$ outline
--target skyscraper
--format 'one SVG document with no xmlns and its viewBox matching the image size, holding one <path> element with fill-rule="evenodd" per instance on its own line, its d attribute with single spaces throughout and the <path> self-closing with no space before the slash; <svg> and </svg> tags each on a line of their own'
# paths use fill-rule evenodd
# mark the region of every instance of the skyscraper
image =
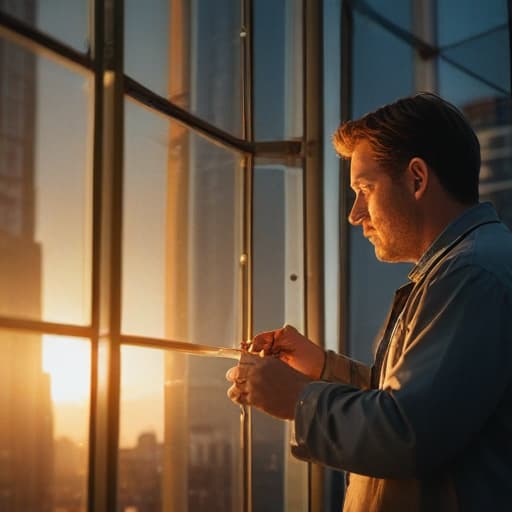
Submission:
<svg viewBox="0 0 512 512">
<path fill-rule="evenodd" d="M 35 55 L 12 42 L 2 39 L 0 45 L 0 315 L 9 317 L 41 319 L 41 247 L 35 240 L 34 145 L 35 108 L 36 64 Z M 42 341 L 40 335 L 4 330 L 0 335 L 0 510 L 12 512 L 44 512 L 52 510 L 52 498 L 51 494 L 53 449 L 52 416 L 49 376 L 42 371 Z M 12 2 L 0 0 L 0 8 L 28 22 L 34 21 L 36 3 L 32 0 Z"/>
<path fill-rule="evenodd" d="M 512 229 L 512 204 L 510 200 L 510 194 L 512 190 L 512 103 L 509 97 L 491 97 L 478 100 L 465 105 L 463 110 L 471 123 L 480 141 L 482 161 L 480 180 L 480 199 L 493 202 L 501 218 Z"/>
</svg>

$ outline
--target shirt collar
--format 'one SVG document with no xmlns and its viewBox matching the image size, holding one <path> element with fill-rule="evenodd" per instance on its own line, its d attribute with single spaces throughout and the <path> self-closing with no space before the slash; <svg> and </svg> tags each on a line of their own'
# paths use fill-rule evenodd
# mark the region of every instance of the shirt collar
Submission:
<svg viewBox="0 0 512 512">
<path fill-rule="evenodd" d="M 455 245 L 471 231 L 480 225 L 492 222 L 500 222 L 495 210 L 491 203 L 486 202 L 480 203 L 466 210 L 446 227 L 430 246 L 410 272 L 408 276 L 411 281 L 417 282 L 423 277 L 439 258 Z"/>
</svg>

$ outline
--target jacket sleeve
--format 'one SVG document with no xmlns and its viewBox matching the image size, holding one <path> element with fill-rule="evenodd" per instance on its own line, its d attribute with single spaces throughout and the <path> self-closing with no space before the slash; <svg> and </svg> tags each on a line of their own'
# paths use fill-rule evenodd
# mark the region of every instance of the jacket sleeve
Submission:
<svg viewBox="0 0 512 512">
<path fill-rule="evenodd" d="M 336 352 L 329 350 L 326 353 L 324 368 L 319 379 L 330 382 L 342 382 L 363 389 L 368 389 L 370 385 L 371 369 L 367 366 L 360 362 L 343 355 L 334 353 Z"/>
<path fill-rule="evenodd" d="M 403 355 L 386 379 L 384 389 L 363 391 L 347 385 L 316 382 L 307 386 L 296 406 L 295 429 L 297 446 L 291 450 L 299 457 L 358 473 L 381 478 L 405 478 L 421 476 L 445 463 L 466 446 L 497 408 L 509 383 L 511 374 L 512 306 L 510 290 L 491 274 L 477 267 L 466 266 L 447 273 L 444 277 L 433 282 L 424 293 L 413 321 L 408 325 Z"/>
</svg>

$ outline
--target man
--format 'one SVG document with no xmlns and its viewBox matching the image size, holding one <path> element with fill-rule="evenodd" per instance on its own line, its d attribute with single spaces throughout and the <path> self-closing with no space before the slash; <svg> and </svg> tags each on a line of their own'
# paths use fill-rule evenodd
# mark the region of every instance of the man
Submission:
<svg viewBox="0 0 512 512">
<path fill-rule="evenodd" d="M 383 107 L 359 120 L 344 123 L 334 135 L 334 146 L 341 156 L 351 158 L 351 185 L 356 197 L 348 221 L 361 227 L 381 261 L 415 263 L 407 284 L 398 290 L 379 340 L 372 369 L 343 356 L 325 352 L 290 327 L 256 335 L 249 349 L 266 357 L 243 354 L 240 365 L 228 371 L 227 377 L 233 384 L 227 393 L 234 402 L 252 405 L 279 418 L 295 420 L 296 456 L 350 472 L 344 507 L 345 512 L 422 511 L 499 511 L 512 509 L 512 233 L 500 222 L 491 204 L 477 202 L 480 149 L 476 136 L 460 112 L 436 95 L 423 93 Z"/>
</svg>

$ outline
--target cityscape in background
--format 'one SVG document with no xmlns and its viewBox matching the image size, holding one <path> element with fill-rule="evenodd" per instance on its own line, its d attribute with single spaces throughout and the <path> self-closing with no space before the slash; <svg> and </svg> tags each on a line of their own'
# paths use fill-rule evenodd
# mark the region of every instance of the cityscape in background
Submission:
<svg viewBox="0 0 512 512">
<path fill-rule="evenodd" d="M 471 123 L 480 141 L 482 162 L 480 174 L 480 200 L 493 202 L 502 220 L 512 229 L 512 201 L 511 197 L 512 189 L 512 101 L 507 96 L 477 100 L 463 106 L 463 111 Z"/>
<path fill-rule="evenodd" d="M 225 364 L 217 365 L 215 361 L 185 359 L 162 352 L 167 381 L 179 384 L 159 390 L 166 410 L 161 432 L 141 431 L 134 446 L 120 446 L 118 464 L 118 511 L 123 512 L 160 512 L 167 509 L 223 512 L 239 510 L 241 477 L 239 411 L 226 397 Z M 56 436 L 55 416 L 60 407 L 51 396 L 52 375 L 44 370 L 43 357 L 44 343 L 42 335 L 2 331 L 0 338 L 0 511 L 5 512 L 87 512 L 89 442 L 79 442 L 74 431 Z M 37 193 L 35 156 L 37 116 L 41 111 L 37 101 L 37 57 L 14 43 L 0 39 L 0 279 L 0 315 L 42 320 L 42 263 L 45 247 L 36 241 L 35 230 Z M 225 151 L 211 151 L 210 145 L 191 138 L 188 131 L 178 128 L 170 132 L 170 145 L 173 150 L 169 173 L 188 169 L 191 147 L 198 173 L 190 183 L 168 183 L 195 198 L 196 218 L 202 218 L 200 233 L 197 225 L 185 226 L 196 245 L 191 261 L 182 261 L 187 253 L 176 254 L 179 265 L 167 271 L 175 277 L 168 295 L 184 305 L 183 269 L 189 267 L 201 289 L 218 290 L 238 277 L 231 262 L 238 252 L 235 233 L 238 228 L 231 219 L 241 218 L 236 199 L 236 182 L 229 183 L 225 169 L 231 168 L 233 177 L 238 174 L 238 160 Z M 256 439 L 253 448 L 258 455 L 253 463 L 258 487 L 265 490 L 256 498 L 266 510 L 280 512 L 283 500 L 284 450 L 284 427 L 276 423 L 263 439 Z M 223 41 L 217 37 L 216 45 L 203 41 L 216 55 L 201 68 L 206 83 L 217 72 L 216 65 L 222 63 L 224 80 L 209 95 L 203 109 L 214 108 L 208 115 L 234 124 L 239 113 L 223 106 L 226 88 L 234 90 L 230 100 L 238 94 L 238 85 L 228 80 L 236 74 L 220 55 L 229 51 L 230 33 L 225 31 Z M 211 322 L 195 327 L 194 337 L 211 340 L 213 331 L 218 339 L 231 340 L 236 323 L 226 324 L 224 311 L 237 311 L 238 291 L 217 296 L 213 302 L 199 290 L 193 294 L 196 311 L 207 311 Z M 35 21 L 36 1 L 25 0 L 15 3 L 9 2 L 9 12 L 30 23 Z M 191 335 L 179 327 L 188 313 L 181 304 L 174 308 L 167 328 L 178 337 Z M 217 19 L 220 33 L 226 29 L 224 17 L 204 8 L 202 20 L 210 25 Z M 214 217 L 208 207 L 213 193 L 224 206 Z M 219 227 L 234 225 L 233 233 L 219 233 Z M 180 94 L 183 101 L 191 101 L 188 88 Z M 210 266 L 204 265 L 204 254 L 210 254 Z M 178 218 L 183 214 L 179 201 L 175 213 Z M 130 398 L 121 396 L 121 410 Z M 217 268 L 216 274 L 208 271 L 212 264 Z M 189 66 L 178 59 L 175 66 Z M 6 6 L 7 0 L 0 0 L 0 9 Z M 190 86 L 186 84 L 172 84 L 177 88 Z"/>
<path fill-rule="evenodd" d="M 185 358 L 162 352 L 165 386 L 160 392 L 165 409 L 162 432 L 140 431 L 135 444 L 118 448 L 118 512 L 161 512 L 172 503 L 186 503 L 181 510 L 219 512 L 238 512 L 240 472 L 240 457 L 238 411 L 225 397 L 224 366 L 208 360 Z M 0 512 L 87 512 L 87 496 L 89 445 L 73 438 L 73 434 L 55 436 L 55 401 L 51 394 L 52 375 L 43 369 L 43 340 L 41 335 L 2 330 L 0 336 Z M 35 57 L 12 42 L 0 38 L 0 291 L 0 314 L 5 317 L 39 319 L 42 311 L 42 271 L 43 249 L 35 238 L 35 207 L 37 200 L 34 157 L 36 116 L 38 111 L 36 88 L 37 70 Z M 206 146 L 197 143 L 195 155 L 188 154 L 192 145 L 187 131 L 177 127 L 169 136 L 175 160 L 168 165 L 176 175 L 187 169 L 192 159 L 201 171 L 187 190 L 197 201 L 196 218 L 202 218 L 201 231 L 187 234 L 195 237 L 195 254 L 175 254 L 176 268 L 168 271 L 176 278 L 168 295 L 185 306 L 173 308 L 174 319 L 193 314 L 186 307 L 208 312 L 209 321 L 195 327 L 196 339 L 208 339 L 213 329 L 221 339 L 231 339 L 233 326 L 226 327 L 222 313 L 236 310 L 237 293 L 227 294 L 207 302 L 208 293 L 200 294 L 201 286 L 216 290 L 234 279 L 231 265 L 223 266 L 235 254 L 237 241 L 234 232 L 219 238 L 218 225 L 229 225 L 228 219 L 241 214 L 231 202 L 237 183 L 226 184 L 225 169 L 234 164 L 231 156 L 218 154 L 214 159 Z M 511 175 L 512 157 L 512 105 L 508 97 L 488 97 L 460 106 L 475 128 L 482 145 L 481 199 L 493 201 L 505 222 L 512 227 Z M 281 512 L 284 495 L 286 435 L 283 426 L 274 420 L 258 418 L 264 428 L 254 433 L 254 493 L 258 510 Z M 235 84 L 218 80 L 218 97 L 213 90 L 204 100 L 213 100 L 209 118 L 215 120 L 222 116 L 234 119 L 239 114 L 224 106 L 220 92 L 231 88 L 236 96 Z M 189 302 L 182 280 L 185 263 L 179 258 L 187 258 L 198 289 L 193 291 L 195 303 Z M 34 21 L 36 1 L 20 0 L 10 3 L 10 12 L 17 8 L 21 19 Z M 230 66 L 221 56 L 214 53 L 202 69 L 201 80 L 208 84 L 217 72 L 215 61 Z M 227 205 L 216 220 L 206 206 L 212 191 L 220 195 Z M 174 93 L 186 103 L 189 84 L 175 84 Z M 166 328 L 178 338 L 187 336 L 171 318 Z M 191 206 L 185 202 L 176 207 L 174 217 L 182 218 Z M 215 14 L 205 10 L 203 23 L 213 23 Z M 227 52 L 228 41 L 221 41 L 216 52 Z M 284 265 L 277 275 L 285 280 Z M 270 320 L 273 325 L 282 320 L 279 316 Z M 204 254 L 211 258 L 208 265 L 204 264 Z M 225 78 L 234 72 L 229 70 L 221 74 Z M 174 64 L 186 68 L 189 62 Z M 216 274 L 209 271 L 213 266 L 219 270 Z M 197 226 L 190 224 L 186 229 L 195 230 Z M 8 1 L 0 0 L 0 10 Z"/>
<path fill-rule="evenodd" d="M 35 58 L 14 44 L 2 39 L 0 45 L 0 288 L 0 313 L 7 316 L 39 318 L 41 313 L 41 246 L 35 241 L 34 216 L 35 199 L 34 184 L 34 129 L 37 107 L 35 99 L 36 73 Z M 0 464 L 0 511 L 17 511 L 54 512 L 53 499 L 55 458 L 52 408 L 50 392 L 50 377 L 42 369 L 42 337 L 37 334 L 23 334 L 2 330 L 0 334 Z M 35 18 L 35 2 L 26 0 L 17 4 L 20 14 L 30 20 Z M 7 0 L 0 0 L 1 9 Z"/>
</svg>

